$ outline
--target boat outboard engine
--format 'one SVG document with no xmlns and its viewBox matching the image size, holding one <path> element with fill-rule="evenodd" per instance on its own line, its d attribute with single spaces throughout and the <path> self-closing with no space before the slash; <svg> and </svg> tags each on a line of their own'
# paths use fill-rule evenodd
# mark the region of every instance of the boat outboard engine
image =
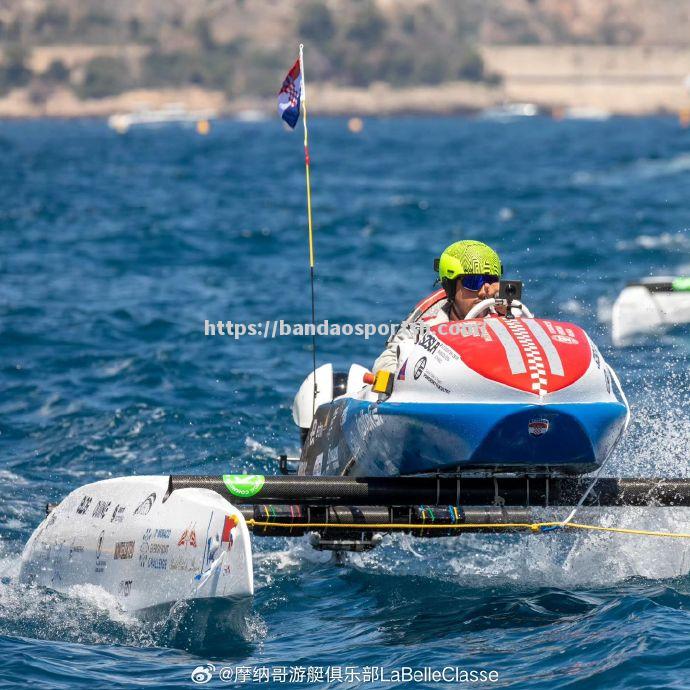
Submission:
<svg viewBox="0 0 690 690">
<path fill-rule="evenodd" d="M 328 363 L 317 368 L 315 372 L 311 372 L 303 382 L 294 399 L 292 409 L 294 423 L 300 428 L 300 443 L 303 445 L 312 423 L 314 411 L 322 404 L 331 402 L 336 398 L 363 387 L 363 375 L 369 371 L 361 365 L 352 364 L 348 373 L 334 371 L 332 364 Z M 316 375 L 316 395 L 314 391 L 314 375 Z"/>
</svg>

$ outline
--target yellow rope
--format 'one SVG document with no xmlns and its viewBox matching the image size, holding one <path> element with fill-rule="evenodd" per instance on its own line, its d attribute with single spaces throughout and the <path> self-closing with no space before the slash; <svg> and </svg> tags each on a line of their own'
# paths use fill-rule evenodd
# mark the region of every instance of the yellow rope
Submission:
<svg viewBox="0 0 690 690">
<path fill-rule="evenodd" d="M 602 526 L 572 523 L 569 523 L 564 526 L 570 528 L 597 531 L 611 532 L 616 533 L 634 535 L 661 537 L 690 539 L 690 533 L 675 533 L 649 530 L 607 527 Z"/>
<path fill-rule="evenodd" d="M 621 534 L 690 539 L 690 533 L 676 533 L 646 530 L 611 527 L 574 523 L 552 522 L 524 523 L 464 523 L 442 524 L 368 523 L 296 523 L 264 522 L 253 519 L 247 519 L 246 524 L 251 527 L 306 528 L 348 529 L 369 530 L 429 530 L 438 529 L 442 530 L 455 529 L 461 530 L 478 529 L 523 529 L 538 532 L 552 528 L 561 528 L 608 532 Z"/>
</svg>

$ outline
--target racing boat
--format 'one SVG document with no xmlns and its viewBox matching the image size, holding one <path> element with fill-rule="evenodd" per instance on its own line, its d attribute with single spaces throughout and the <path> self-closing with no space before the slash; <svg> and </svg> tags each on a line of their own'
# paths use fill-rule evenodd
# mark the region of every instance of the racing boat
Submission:
<svg viewBox="0 0 690 690">
<path fill-rule="evenodd" d="M 463 321 L 432 327 L 401 349 L 397 371 L 375 377 L 364 366 L 352 365 L 347 375 L 334 373 L 330 363 L 319 368 L 300 387 L 293 406 L 294 419 L 304 432 L 299 475 L 150 476 L 111 479 L 82 486 L 53 507 L 26 544 L 19 575 L 23 582 L 70 593 L 74 586 L 97 585 L 113 595 L 124 610 L 139 611 L 178 601 L 210 598 L 243 599 L 254 593 L 250 536 L 297 536 L 310 533 L 313 546 L 338 552 L 371 548 L 380 542 L 380 532 L 409 531 L 421 537 L 458 535 L 460 531 L 494 531 L 502 526 L 529 527 L 530 505 L 571 506 L 585 498 L 599 505 L 690 504 L 690 487 L 681 482 L 651 483 L 637 480 L 600 480 L 597 493 L 584 485 L 580 474 L 602 467 L 629 420 L 628 406 L 617 378 L 586 333 L 573 324 L 535 318 L 517 299 L 504 301 L 508 316 L 489 314 L 502 300 L 491 299 L 478 304 Z M 284 455 L 280 471 L 288 471 Z"/>
<path fill-rule="evenodd" d="M 690 323 L 690 277 L 650 277 L 629 284 L 620 294 L 613 305 L 612 318 L 612 340 L 615 345 L 620 346 L 630 342 L 637 337 L 659 332 L 672 327 Z"/>
<path fill-rule="evenodd" d="M 304 440 L 298 476 L 287 476 L 287 458 L 280 457 L 281 476 L 246 475 L 125 477 L 96 482 L 76 489 L 55 506 L 48 506 L 46 517 L 30 537 L 22 555 L 19 581 L 64 592 L 94 585 L 113 595 L 124 610 L 140 611 L 183 600 L 247 598 L 254 591 L 250 536 L 296 536 L 309 534 L 315 547 L 337 551 L 371 549 L 385 532 L 410 532 L 422 538 L 511 529 L 537 533 L 543 525 L 564 527 L 570 518 L 556 523 L 534 524 L 530 511 L 533 506 L 627 505 L 690 506 L 689 480 L 598 479 L 597 486 L 580 475 L 602 468 L 629 421 L 629 408 L 617 378 L 586 333 L 576 325 L 533 317 L 516 292 L 506 299 L 502 283 L 498 298 L 479 302 L 462 322 L 435 326 L 401 349 L 397 371 L 373 373 L 356 364 L 345 375 L 335 373 L 331 364 L 316 369 L 300 387 L 292 410 Z M 508 115 L 534 116 L 535 108 L 522 105 Z M 136 122 L 127 118 L 110 124 L 123 131 Z M 501 306 L 506 316 L 486 312 Z M 141 117 L 150 124 L 161 117 Z M 174 112 L 165 121 L 180 119 Z"/>
<path fill-rule="evenodd" d="M 391 375 L 388 390 L 377 391 L 362 381 L 368 374 L 366 368 L 353 364 L 347 377 L 334 375 L 331 364 L 316 369 L 316 401 L 313 405 L 314 372 L 305 380 L 293 404 L 293 418 L 306 435 L 299 466 L 303 473 L 317 475 L 392 476 L 423 473 L 510 472 L 518 471 L 550 475 L 586 473 L 601 467 L 622 433 L 629 415 L 627 403 L 616 376 L 584 330 L 574 324 L 535 318 L 520 302 L 514 302 L 509 317 L 476 318 L 481 313 L 496 306 L 493 298 L 476 305 L 464 321 L 433 325 L 399 351 L 397 370 Z M 445 297 L 442 289 L 435 296 Z"/>
</svg>

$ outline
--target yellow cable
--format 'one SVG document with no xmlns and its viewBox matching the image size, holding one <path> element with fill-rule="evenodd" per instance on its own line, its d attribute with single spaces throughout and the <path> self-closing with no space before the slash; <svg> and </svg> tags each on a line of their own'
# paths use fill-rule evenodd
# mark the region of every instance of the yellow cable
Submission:
<svg viewBox="0 0 690 690">
<path fill-rule="evenodd" d="M 648 536 L 690 539 L 690 533 L 676 533 L 648 530 L 621 528 L 572 523 L 568 523 L 564 527 L 571 527 L 577 529 L 582 529 L 586 530 L 610 532 L 624 534 Z"/>
<path fill-rule="evenodd" d="M 331 523 L 327 522 L 317 523 L 291 523 L 265 522 L 249 519 L 246 524 L 252 527 L 305 528 L 351 529 L 366 530 L 413 530 L 417 529 L 421 530 L 438 529 L 444 530 L 453 529 L 463 530 L 474 529 L 528 529 L 534 532 L 538 532 L 545 528 L 552 528 L 575 529 L 634 535 L 690 539 L 690 533 L 676 533 L 636 529 L 609 527 L 575 523 L 551 522 L 527 523 L 477 523 L 423 524 L 413 525 L 402 523 Z"/>
<path fill-rule="evenodd" d="M 306 80 L 304 71 L 303 46 L 301 43 L 300 46 L 299 58 L 300 64 L 300 71 L 302 79 L 302 86 L 301 101 L 303 116 L 305 164 L 307 200 L 308 222 L 309 244 L 309 255 L 310 267 L 314 268 L 313 226 L 312 221 L 311 187 L 310 182 L 310 157 L 308 143 L 307 109 L 306 86 Z"/>
<path fill-rule="evenodd" d="M 313 234 L 312 211 L 311 196 L 310 173 L 310 160 L 308 151 L 307 136 L 305 128 L 305 171 L 306 175 L 307 199 L 308 223 L 309 245 L 309 255 L 310 267 L 314 268 L 314 253 Z M 307 117 L 306 104 L 303 106 L 305 127 L 306 129 L 306 121 Z"/>
</svg>

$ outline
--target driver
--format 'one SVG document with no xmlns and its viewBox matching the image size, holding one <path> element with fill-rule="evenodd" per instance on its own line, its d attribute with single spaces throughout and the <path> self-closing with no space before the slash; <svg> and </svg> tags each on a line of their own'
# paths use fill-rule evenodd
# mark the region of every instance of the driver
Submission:
<svg viewBox="0 0 690 690">
<path fill-rule="evenodd" d="M 473 306 L 485 299 L 496 296 L 499 290 L 499 281 L 503 271 L 501 261 L 497 253 L 489 246 L 479 241 L 463 240 L 450 245 L 435 262 L 434 266 L 438 273 L 442 288 L 420 302 L 386 343 L 386 348 L 376 360 L 373 367 L 373 372 L 384 371 L 396 372 L 398 364 L 399 345 L 404 342 L 415 339 L 421 322 L 427 327 L 451 321 L 459 321 L 465 318 Z"/>
</svg>

